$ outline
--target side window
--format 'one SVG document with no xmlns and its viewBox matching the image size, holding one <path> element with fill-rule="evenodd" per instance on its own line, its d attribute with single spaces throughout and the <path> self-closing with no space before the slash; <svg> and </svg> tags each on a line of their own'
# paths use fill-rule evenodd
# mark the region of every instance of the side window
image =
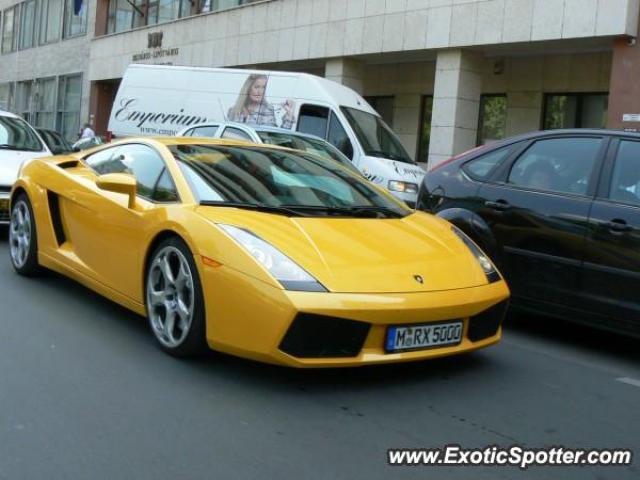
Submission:
<svg viewBox="0 0 640 480">
<path fill-rule="evenodd" d="M 464 164 L 463 169 L 470 177 L 476 180 L 483 181 L 488 179 L 490 175 L 499 164 L 508 157 L 513 150 L 513 145 L 497 149 L 482 155 Z"/>
<path fill-rule="evenodd" d="M 207 126 L 197 127 L 191 130 L 190 131 L 189 136 L 198 137 L 214 137 L 217 131 L 218 127 L 217 125 Z"/>
<path fill-rule="evenodd" d="M 115 154 L 121 147 L 115 147 L 100 151 L 87 157 L 84 159 L 87 165 L 99 174 L 114 173 L 123 173 L 124 166 L 119 162 L 113 162 L 111 161 Z"/>
<path fill-rule="evenodd" d="M 176 188 L 166 167 L 165 166 L 160 177 L 156 184 L 152 197 L 153 200 L 159 202 L 174 202 L 178 201 L 178 196 Z"/>
<path fill-rule="evenodd" d="M 195 129 L 190 129 L 186 131 L 185 131 L 183 135 L 185 137 L 189 137 L 194 136 L 194 133 Z"/>
<path fill-rule="evenodd" d="M 303 105 L 300 110 L 297 130 L 304 133 L 312 134 L 324 139 L 327 139 L 327 130 L 329 115 L 329 109 L 324 107 L 309 105 Z"/>
<path fill-rule="evenodd" d="M 251 137 L 245 132 L 240 129 L 232 127 L 226 127 L 221 137 L 222 138 L 228 139 L 248 141 L 252 141 Z"/>
<path fill-rule="evenodd" d="M 336 147 L 346 156 L 352 160 L 354 151 L 351 142 L 338 117 L 332 111 L 329 126 L 328 136 L 327 140 Z"/>
<path fill-rule="evenodd" d="M 574 194 L 586 194 L 588 185 L 602 142 L 602 138 L 581 138 L 559 138 L 537 141 L 522 154 L 513 165 L 508 179 L 508 183 L 518 186 L 540 190 Z"/>
<path fill-rule="evenodd" d="M 86 163 L 99 174 L 116 173 L 124 173 L 133 175 L 137 182 L 137 194 L 144 198 L 160 201 L 174 201 L 177 197 L 177 192 L 170 178 L 164 180 L 162 192 L 156 192 L 156 187 L 161 184 L 161 176 L 166 173 L 166 165 L 161 156 L 153 149 L 147 146 L 134 144 L 117 147 L 99 152 L 86 158 Z M 170 196 L 166 190 L 172 191 Z M 171 195 L 173 195 L 174 199 L 170 200 Z M 160 198 L 156 198 L 159 194 Z"/>
<path fill-rule="evenodd" d="M 634 204 L 640 206 L 640 142 L 628 141 L 621 141 L 615 161 L 609 197 L 615 201 Z"/>
</svg>

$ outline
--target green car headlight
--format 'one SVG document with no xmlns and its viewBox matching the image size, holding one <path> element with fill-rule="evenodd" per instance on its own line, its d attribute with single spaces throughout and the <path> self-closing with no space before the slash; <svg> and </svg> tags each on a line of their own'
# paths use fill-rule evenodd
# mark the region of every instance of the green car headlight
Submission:
<svg viewBox="0 0 640 480">
<path fill-rule="evenodd" d="M 310 274 L 282 252 L 267 242 L 248 230 L 230 225 L 219 224 L 217 225 L 241 246 L 261 264 L 266 268 L 269 272 L 286 290 L 297 291 L 320 292 L 327 292 L 327 289 Z"/>
</svg>

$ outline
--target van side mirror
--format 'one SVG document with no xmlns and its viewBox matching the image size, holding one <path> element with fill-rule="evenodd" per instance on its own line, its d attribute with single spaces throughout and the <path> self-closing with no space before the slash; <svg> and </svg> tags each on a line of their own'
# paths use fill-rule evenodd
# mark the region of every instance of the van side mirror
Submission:
<svg viewBox="0 0 640 480">
<path fill-rule="evenodd" d="M 137 183 L 135 177 L 131 175 L 122 173 L 112 173 L 99 176 L 96 182 L 97 187 L 103 190 L 128 195 L 129 200 L 128 203 L 128 208 L 133 208 L 135 205 L 135 201 L 137 189 Z"/>
</svg>

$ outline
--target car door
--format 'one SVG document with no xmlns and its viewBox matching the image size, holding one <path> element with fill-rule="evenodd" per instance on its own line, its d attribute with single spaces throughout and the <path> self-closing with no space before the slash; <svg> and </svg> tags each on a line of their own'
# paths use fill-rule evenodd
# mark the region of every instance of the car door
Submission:
<svg viewBox="0 0 640 480">
<path fill-rule="evenodd" d="M 119 292 L 128 295 L 136 293 L 136 300 L 141 300 L 142 287 L 140 278 L 146 245 L 142 240 L 149 237 L 154 225 L 162 214 L 159 205 L 178 202 L 176 189 L 161 154 L 150 146 L 141 144 L 129 144 L 98 152 L 85 158 L 86 165 L 98 175 L 110 173 L 126 173 L 134 175 L 137 182 L 137 192 L 136 205 L 130 209 L 128 205 L 128 199 L 125 195 L 101 190 L 93 182 L 91 188 L 69 200 L 63 197 L 60 208 L 74 253 L 90 276 Z"/>
<path fill-rule="evenodd" d="M 568 306 L 577 306 L 576 296 L 589 215 L 598 167 L 608 139 L 603 136 L 560 136 L 534 139 L 513 159 L 501 166 L 492 183 L 483 184 L 478 194 L 484 203 L 478 212 L 491 228 L 499 247 L 499 259 L 514 296 Z"/>
<path fill-rule="evenodd" d="M 585 308 L 607 317 L 614 323 L 623 328 L 627 327 L 637 329 L 640 325 L 640 141 L 636 138 L 617 138 L 612 143 L 596 198 L 591 211 L 582 277 Z"/>
</svg>

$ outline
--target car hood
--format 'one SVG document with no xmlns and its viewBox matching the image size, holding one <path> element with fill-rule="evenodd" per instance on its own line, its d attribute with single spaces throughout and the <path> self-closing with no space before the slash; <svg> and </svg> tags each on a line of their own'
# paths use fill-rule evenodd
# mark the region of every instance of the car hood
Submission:
<svg viewBox="0 0 640 480">
<path fill-rule="evenodd" d="M 7 186 L 11 186 L 17 178 L 20 167 L 25 161 L 50 155 L 48 152 L 35 152 L 25 151 L 3 150 L 0 149 L 0 185 Z"/>
<path fill-rule="evenodd" d="M 332 292 L 355 293 L 390 293 L 438 291 L 473 287 L 487 284 L 487 278 L 470 251 L 451 230 L 450 223 L 419 211 L 401 219 L 367 219 L 349 218 L 291 217 L 230 208 L 210 207 L 198 207 L 197 211 L 211 222 L 233 225 L 250 231 L 279 249 L 312 275 Z"/>
<path fill-rule="evenodd" d="M 378 157 L 364 156 L 361 160 L 359 167 L 364 177 L 374 183 L 386 188 L 390 180 L 395 180 L 413 183 L 420 185 L 426 172 L 418 165 L 406 163 Z"/>
</svg>

